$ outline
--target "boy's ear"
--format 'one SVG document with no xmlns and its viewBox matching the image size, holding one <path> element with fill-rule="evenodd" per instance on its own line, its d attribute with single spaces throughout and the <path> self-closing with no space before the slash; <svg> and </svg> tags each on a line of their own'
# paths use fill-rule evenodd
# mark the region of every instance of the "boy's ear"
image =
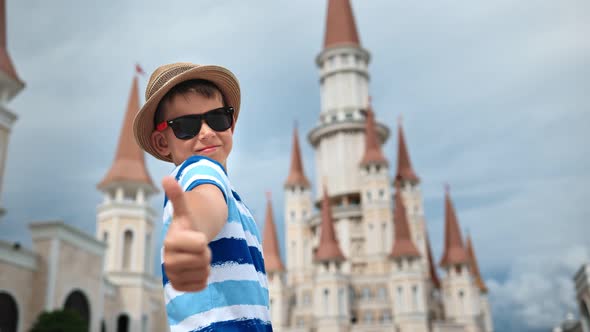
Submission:
<svg viewBox="0 0 590 332">
<path fill-rule="evenodd" d="M 169 145 L 165 136 L 162 132 L 157 131 L 153 131 L 150 137 L 152 145 L 160 155 L 165 157 L 166 156 L 170 155 L 171 151 L 170 150 Z"/>
</svg>

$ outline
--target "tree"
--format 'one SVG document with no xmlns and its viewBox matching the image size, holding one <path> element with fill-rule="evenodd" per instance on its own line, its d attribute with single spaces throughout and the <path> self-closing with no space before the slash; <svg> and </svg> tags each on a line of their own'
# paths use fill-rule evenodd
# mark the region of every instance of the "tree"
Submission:
<svg viewBox="0 0 590 332">
<path fill-rule="evenodd" d="M 88 324 L 77 312 L 69 310 L 56 310 L 51 312 L 44 312 L 40 314 L 30 332 L 84 332 L 88 331 Z"/>
</svg>

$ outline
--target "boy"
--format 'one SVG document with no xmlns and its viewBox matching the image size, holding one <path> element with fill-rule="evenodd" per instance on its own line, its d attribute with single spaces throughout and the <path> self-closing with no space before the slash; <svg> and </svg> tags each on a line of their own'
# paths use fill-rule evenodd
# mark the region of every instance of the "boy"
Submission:
<svg viewBox="0 0 590 332">
<path fill-rule="evenodd" d="M 190 331 L 272 331 L 269 314 L 268 285 L 263 263 L 260 235 L 253 217 L 236 192 L 232 190 L 227 174 L 226 162 L 232 148 L 232 137 L 240 107 L 240 88 L 237 80 L 231 72 L 219 66 L 204 66 L 188 63 L 176 63 L 158 67 L 151 76 L 146 89 L 146 102 L 134 119 L 134 136 L 140 147 L 157 158 L 174 163 L 176 167 L 162 182 L 165 193 L 164 214 L 164 243 L 161 251 L 166 310 L 171 332 Z"/>
</svg>

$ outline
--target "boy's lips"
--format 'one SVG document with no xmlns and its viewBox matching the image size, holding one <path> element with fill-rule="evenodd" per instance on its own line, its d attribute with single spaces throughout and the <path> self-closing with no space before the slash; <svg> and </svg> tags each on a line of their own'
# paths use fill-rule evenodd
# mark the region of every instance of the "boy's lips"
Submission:
<svg viewBox="0 0 590 332">
<path fill-rule="evenodd" d="M 215 151 L 219 146 L 208 146 L 198 150 L 197 149 L 197 153 L 210 153 Z"/>
</svg>

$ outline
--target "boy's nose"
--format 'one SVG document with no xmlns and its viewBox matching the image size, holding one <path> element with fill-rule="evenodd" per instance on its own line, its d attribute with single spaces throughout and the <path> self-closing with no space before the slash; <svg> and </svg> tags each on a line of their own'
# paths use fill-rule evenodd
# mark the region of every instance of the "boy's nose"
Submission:
<svg viewBox="0 0 590 332">
<path fill-rule="evenodd" d="M 198 135 L 199 139 L 205 139 L 209 137 L 213 134 L 214 131 L 209 127 L 205 121 L 202 121 L 201 128 Z"/>
</svg>

